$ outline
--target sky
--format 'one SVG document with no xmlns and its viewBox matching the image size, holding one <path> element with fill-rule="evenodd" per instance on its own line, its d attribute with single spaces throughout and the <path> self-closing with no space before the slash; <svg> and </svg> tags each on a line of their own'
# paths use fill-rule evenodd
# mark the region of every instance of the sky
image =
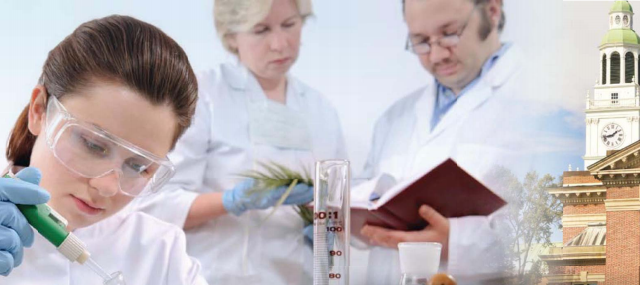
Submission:
<svg viewBox="0 0 640 285">
<path fill-rule="evenodd" d="M 325 95 L 337 109 L 346 138 L 349 157 L 357 170 L 362 166 L 366 158 L 375 121 L 389 105 L 426 83 L 431 77 L 421 66 L 415 56 L 404 50 L 407 29 L 402 17 L 400 0 L 323 0 L 314 2 L 314 16 L 304 28 L 300 58 L 292 70 L 292 74 Z M 607 28 L 607 13 L 612 1 L 597 2 L 544 0 L 531 1 L 505 0 L 507 24 L 501 40 L 513 42 L 525 52 L 530 79 L 533 83 L 514 96 L 529 96 L 534 102 L 531 107 L 532 114 L 539 118 L 531 128 L 536 130 L 535 143 L 538 154 L 529 170 L 534 170 L 541 174 L 561 175 L 568 165 L 583 168 L 584 142 L 584 108 L 586 91 L 592 89 L 598 74 L 598 45 Z M 80 24 L 88 20 L 114 14 L 130 15 L 156 25 L 172 37 L 185 49 L 196 72 L 210 69 L 223 62 L 236 60 L 223 50 L 216 36 L 212 16 L 213 0 L 135 0 L 92 1 L 70 0 L 48 1 L 42 0 L 0 1 L 0 84 L 3 88 L 0 92 L 0 147 L 4 149 L 9 132 L 22 108 L 27 104 L 30 93 L 36 83 L 48 51 Z M 1 156 L 0 163 L 5 164 L 5 158 Z"/>
</svg>

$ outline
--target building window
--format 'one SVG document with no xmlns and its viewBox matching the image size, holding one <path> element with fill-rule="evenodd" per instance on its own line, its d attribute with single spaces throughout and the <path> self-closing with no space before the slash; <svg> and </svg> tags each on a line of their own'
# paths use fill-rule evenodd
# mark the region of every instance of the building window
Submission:
<svg viewBox="0 0 640 285">
<path fill-rule="evenodd" d="M 607 61 L 606 54 L 603 54 L 602 59 L 602 85 L 605 85 L 607 82 Z"/>
<path fill-rule="evenodd" d="M 611 55 L 610 62 L 610 83 L 613 84 L 619 84 L 620 82 L 620 57 L 619 53 L 615 52 L 614 51 Z"/>
<path fill-rule="evenodd" d="M 611 104 L 614 105 L 618 105 L 619 102 L 618 97 L 618 93 L 612 93 L 611 96 Z"/>
<path fill-rule="evenodd" d="M 625 55 L 625 83 L 631 83 L 633 82 L 634 72 L 634 57 L 633 53 L 629 52 L 628 51 Z"/>
</svg>

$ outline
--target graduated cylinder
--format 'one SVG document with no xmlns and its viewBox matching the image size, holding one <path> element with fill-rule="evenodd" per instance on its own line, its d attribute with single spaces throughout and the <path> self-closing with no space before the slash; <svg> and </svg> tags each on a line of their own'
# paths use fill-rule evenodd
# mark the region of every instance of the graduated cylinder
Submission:
<svg viewBox="0 0 640 285">
<path fill-rule="evenodd" d="M 316 162 L 316 170 L 314 184 L 314 285 L 349 285 L 349 261 L 350 233 L 350 166 L 347 160 L 325 160 Z"/>
</svg>

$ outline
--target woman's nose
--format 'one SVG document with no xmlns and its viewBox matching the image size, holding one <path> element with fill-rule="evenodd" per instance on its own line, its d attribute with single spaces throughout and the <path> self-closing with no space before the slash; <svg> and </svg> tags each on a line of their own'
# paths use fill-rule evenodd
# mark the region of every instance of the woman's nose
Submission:
<svg viewBox="0 0 640 285">
<path fill-rule="evenodd" d="M 89 184 L 98 191 L 101 196 L 106 197 L 111 197 L 116 195 L 120 190 L 119 182 L 121 174 L 120 171 L 112 170 L 112 171 L 104 175 L 97 178 L 92 178 L 89 180 Z"/>
<path fill-rule="evenodd" d="M 287 34 L 283 31 L 274 31 L 271 35 L 269 41 L 270 48 L 272 51 L 276 51 L 278 52 L 283 50 L 287 45 Z"/>
</svg>

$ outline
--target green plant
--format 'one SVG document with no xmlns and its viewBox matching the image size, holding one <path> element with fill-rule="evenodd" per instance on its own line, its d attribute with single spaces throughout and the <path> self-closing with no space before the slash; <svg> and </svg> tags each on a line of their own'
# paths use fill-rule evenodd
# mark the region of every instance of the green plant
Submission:
<svg viewBox="0 0 640 285">
<path fill-rule="evenodd" d="M 313 180 L 308 171 L 304 168 L 304 173 L 300 173 L 280 164 L 273 162 L 266 163 L 260 162 L 258 164 L 264 169 L 263 171 L 253 170 L 240 174 L 241 177 L 250 178 L 255 180 L 254 186 L 249 191 L 249 193 L 259 193 L 265 191 L 271 191 L 279 187 L 285 186 L 288 187 L 280 202 L 284 201 L 290 192 L 297 183 L 302 183 L 313 187 Z M 295 209 L 299 216 L 303 219 L 305 226 L 313 223 L 313 210 L 305 205 L 297 205 Z"/>
</svg>

